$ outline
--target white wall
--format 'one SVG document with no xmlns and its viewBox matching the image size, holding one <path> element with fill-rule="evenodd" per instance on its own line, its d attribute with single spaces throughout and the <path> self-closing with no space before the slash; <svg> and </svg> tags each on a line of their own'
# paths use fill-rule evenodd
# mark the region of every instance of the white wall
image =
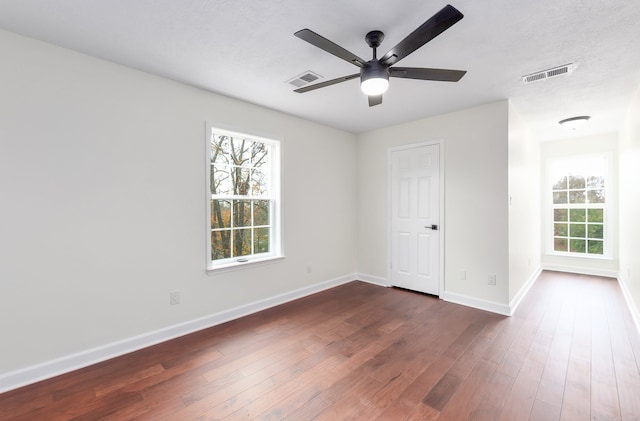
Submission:
<svg viewBox="0 0 640 421">
<path fill-rule="evenodd" d="M 526 125 L 511 102 L 509 108 L 508 172 L 509 186 L 509 301 L 518 300 L 533 282 L 540 268 L 541 259 L 540 246 L 541 242 L 540 219 L 540 144 L 531 134 Z"/>
<path fill-rule="evenodd" d="M 640 84 L 627 113 L 625 128 L 621 134 L 619 148 L 620 155 L 619 170 L 620 238 L 620 251 L 619 255 L 620 271 L 620 279 L 632 298 L 636 322 L 640 330 L 640 189 Z"/>
<path fill-rule="evenodd" d="M 387 151 L 389 147 L 442 139 L 445 146 L 445 213 L 443 223 L 445 231 L 445 297 L 460 299 L 471 298 L 478 305 L 478 300 L 500 305 L 508 305 L 509 291 L 507 154 L 508 118 L 508 102 L 505 100 L 443 115 L 411 122 L 358 135 L 358 272 L 377 279 L 387 280 L 387 173 Z M 486 283 L 489 272 L 497 275 L 497 285 L 491 286 Z M 462 281 L 458 278 L 461 270 L 467 270 L 467 279 Z"/>
<path fill-rule="evenodd" d="M 608 134 L 585 137 L 579 137 L 549 142 L 545 142 L 541 144 L 543 181 L 541 189 L 542 199 L 542 224 L 543 230 L 548 229 L 551 223 L 551 213 L 549 212 L 550 200 L 548 188 L 549 182 L 546 177 L 549 160 L 577 155 L 587 155 L 597 153 L 607 153 L 611 155 L 613 168 L 612 175 L 613 179 L 607 190 L 607 199 L 614 202 L 614 210 L 617 205 L 618 191 L 618 174 L 617 170 L 618 154 L 618 134 Z M 573 257 L 569 257 L 547 254 L 545 242 L 548 236 L 543 236 L 542 251 L 542 263 L 544 268 L 549 269 L 608 276 L 615 276 L 618 272 L 618 223 L 617 218 L 613 218 L 609 227 L 612 243 L 612 255 L 610 259 L 596 259 Z"/>
<path fill-rule="evenodd" d="M 217 95 L 6 32 L 0 32 L 0 84 L 0 225 L 0 330 L 2 337 L 0 375 L 11 372 L 251 303 L 355 273 L 356 245 L 356 141 L 354 135 Z M 205 275 L 205 189 L 204 144 L 206 119 L 239 130 L 283 140 L 283 207 L 285 260 L 273 264 L 220 275 Z M 181 291 L 181 305 L 169 306 L 169 290 Z"/>
</svg>

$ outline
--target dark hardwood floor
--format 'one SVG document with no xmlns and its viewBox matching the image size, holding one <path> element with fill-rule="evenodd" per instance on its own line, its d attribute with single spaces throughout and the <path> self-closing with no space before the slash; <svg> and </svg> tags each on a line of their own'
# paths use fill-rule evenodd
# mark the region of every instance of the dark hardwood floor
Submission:
<svg viewBox="0 0 640 421">
<path fill-rule="evenodd" d="M 430 296 L 355 282 L 78 371 L 0 395 L 0 420 L 231 420 L 244 419 L 279 420 L 640 420 L 640 339 L 615 279 L 544 272 L 512 318 L 444 302 Z"/>
</svg>

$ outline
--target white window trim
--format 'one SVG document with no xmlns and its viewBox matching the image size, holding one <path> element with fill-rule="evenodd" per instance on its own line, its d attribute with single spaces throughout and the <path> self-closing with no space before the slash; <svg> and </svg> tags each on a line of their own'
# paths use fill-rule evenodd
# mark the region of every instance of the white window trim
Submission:
<svg viewBox="0 0 640 421">
<path fill-rule="evenodd" d="M 205 203 L 206 265 L 206 273 L 211 275 L 250 268 L 274 263 L 284 258 L 282 237 L 283 233 L 281 221 L 281 191 L 282 153 L 281 140 L 261 136 L 248 133 L 233 131 L 221 128 L 207 121 L 205 140 Z M 211 260 L 211 215 L 210 164 L 211 137 L 213 133 L 237 137 L 244 137 L 266 143 L 271 146 L 271 156 L 272 168 L 271 175 L 272 199 L 274 203 L 271 216 L 272 234 L 270 238 L 271 242 L 271 253 L 238 258 L 234 261 L 226 259 L 220 263 Z"/>
<path fill-rule="evenodd" d="M 576 259 L 599 260 L 613 260 L 613 242 L 615 241 L 614 234 L 612 229 L 614 221 L 613 208 L 615 201 L 615 190 L 612 185 L 613 178 L 613 160 L 611 152 L 605 152 L 601 153 L 585 154 L 557 157 L 554 157 L 547 160 L 545 179 L 546 179 L 544 193 L 545 212 L 547 216 L 547 221 L 545 229 L 546 236 L 545 247 L 545 254 L 551 256 L 556 256 Z M 604 158 L 606 163 L 607 169 L 604 175 L 606 197 L 604 205 L 604 253 L 601 255 L 584 253 L 566 252 L 559 252 L 554 250 L 554 232 L 553 228 L 554 212 L 554 206 L 551 193 L 554 181 L 551 176 L 551 169 L 553 165 L 559 162 L 565 162 L 586 160 L 595 158 Z"/>
</svg>

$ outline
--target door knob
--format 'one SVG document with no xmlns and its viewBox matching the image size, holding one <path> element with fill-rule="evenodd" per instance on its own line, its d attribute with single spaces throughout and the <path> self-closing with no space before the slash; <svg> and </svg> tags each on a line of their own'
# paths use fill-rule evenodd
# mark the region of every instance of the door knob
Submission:
<svg viewBox="0 0 640 421">
<path fill-rule="evenodd" d="M 432 226 L 425 226 L 425 228 L 433 230 L 438 230 L 438 225 L 434 224 L 430 225 Z"/>
</svg>

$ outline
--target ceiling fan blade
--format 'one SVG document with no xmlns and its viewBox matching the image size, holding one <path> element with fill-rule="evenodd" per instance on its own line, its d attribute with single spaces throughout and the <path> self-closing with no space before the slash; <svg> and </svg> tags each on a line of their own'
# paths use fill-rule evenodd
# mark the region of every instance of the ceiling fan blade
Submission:
<svg viewBox="0 0 640 421">
<path fill-rule="evenodd" d="M 394 47 L 381 58 L 379 62 L 384 64 L 390 66 L 404 58 L 446 30 L 465 16 L 453 6 L 447 5 L 420 26 Z"/>
<path fill-rule="evenodd" d="M 466 73 L 466 71 L 445 69 L 421 68 L 393 67 L 389 69 L 389 76 L 391 77 L 415 79 L 437 81 L 458 82 Z"/>
<path fill-rule="evenodd" d="M 356 78 L 360 76 L 359 72 L 358 74 L 354 74 L 337 78 L 312 85 L 299 88 L 294 90 L 294 92 L 303 93 L 332 85 L 346 81 Z"/>
<path fill-rule="evenodd" d="M 369 96 L 368 98 L 369 106 L 372 107 L 381 104 L 383 96 L 381 95 L 377 95 L 373 96 Z"/>
<path fill-rule="evenodd" d="M 331 41 L 308 29 L 303 29 L 294 33 L 295 36 L 329 53 L 355 65 L 359 67 L 364 67 L 366 61 Z"/>
</svg>

